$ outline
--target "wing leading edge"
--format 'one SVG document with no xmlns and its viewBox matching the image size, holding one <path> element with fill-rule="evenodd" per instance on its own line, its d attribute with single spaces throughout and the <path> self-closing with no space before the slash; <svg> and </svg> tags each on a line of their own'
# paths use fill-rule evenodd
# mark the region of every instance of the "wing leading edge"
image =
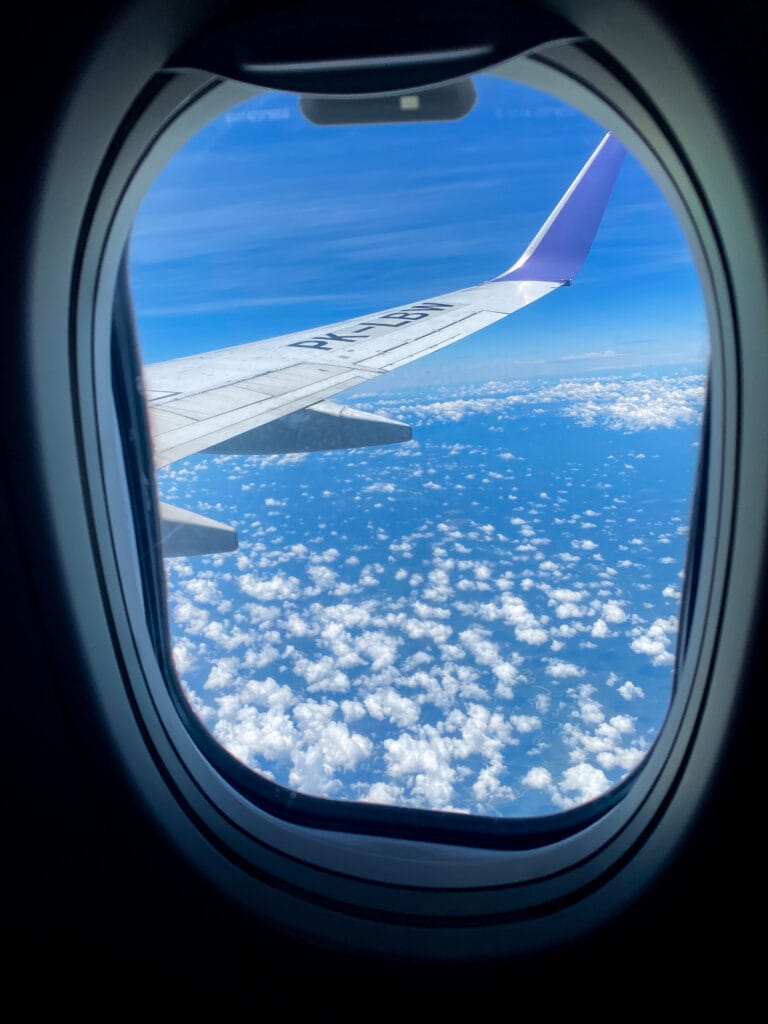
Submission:
<svg viewBox="0 0 768 1024">
<path fill-rule="evenodd" d="M 378 417 L 370 417 L 328 400 L 333 395 L 436 351 L 500 320 L 572 280 L 586 260 L 620 168 L 625 150 L 613 136 L 607 133 L 518 261 L 502 274 L 488 282 L 417 302 L 305 331 L 145 366 L 144 377 L 157 468 L 198 452 L 267 453 L 273 451 L 302 451 L 389 443 L 410 437 L 409 427 Z M 209 540 L 203 526 L 196 522 L 194 539 L 185 538 L 178 511 L 165 506 L 161 515 L 164 556 L 222 550 L 217 524 L 212 524 Z M 314 430 L 322 423 L 322 440 L 306 441 L 301 432 Z"/>
</svg>

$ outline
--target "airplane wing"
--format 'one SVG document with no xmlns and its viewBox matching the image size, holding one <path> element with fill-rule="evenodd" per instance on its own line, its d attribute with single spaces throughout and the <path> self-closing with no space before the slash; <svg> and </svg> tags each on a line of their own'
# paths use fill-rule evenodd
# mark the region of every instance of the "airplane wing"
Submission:
<svg viewBox="0 0 768 1024">
<path fill-rule="evenodd" d="M 329 401 L 331 396 L 397 368 L 455 342 L 503 318 L 565 284 L 569 284 L 586 259 L 616 179 L 625 150 L 610 133 L 605 136 L 518 261 L 506 271 L 490 281 L 439 296 L 305 331 L 144 366 L 144 383 L 157 468 L 197 452 L 259 454 L 362 446 L 409 439 L 409 427 Z M 233 549 L 238 544 L 231 528 L 182 510 L 161 506 L 164 555 Z M 232 532 L 225 548 L 222 530 Z"/>
</svg>

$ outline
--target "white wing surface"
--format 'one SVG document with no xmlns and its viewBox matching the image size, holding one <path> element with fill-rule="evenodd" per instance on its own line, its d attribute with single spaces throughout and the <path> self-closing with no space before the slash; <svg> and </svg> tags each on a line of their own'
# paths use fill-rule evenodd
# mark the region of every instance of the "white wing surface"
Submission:
<svg viewBox="0 0 768 1024">
<path fill-rule="evenodd" d="M 586 259 L 623 159 L 624 148 L 608 133 L 596 149 L 519 260 L 509 270 L 490 281 L 439 296 L 309 330 L 149 365 L 143 371 L 157 468 L 201 451 L 235 452 L 300 451 L 383 443 L 411 436 L 407 427 L 327 401 L 331 396 L 404 365 L 481 330 L 565 284 L 569 284 Z M 176 553 L 170 540 L 164 535 L 164 554 Z M 174 533 L 184 532 L 176 516 Z"/>
<path fill-rule="evenodd" d="M 561 282 L 514 281 L 484 284 L 404 306 L 306 331 L 146 366 L 145 381 L 156 462 L 159 467 L 228 440 L 447 346 L 497 321 L 558 287 Z"/>
</svg>

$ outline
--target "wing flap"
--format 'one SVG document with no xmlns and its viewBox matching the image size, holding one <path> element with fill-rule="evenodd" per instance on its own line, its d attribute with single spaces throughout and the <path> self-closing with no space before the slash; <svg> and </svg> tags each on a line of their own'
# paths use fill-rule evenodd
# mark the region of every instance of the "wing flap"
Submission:
<svg viewBox="0 0 768 1024">
<path fill-rule="evenodd" d="M 380 415 L 325 400 L 312 406 L 298 410 L 241 433 L 227 441 L 213 445 L 204 451 L 211 454 L 261 455 L 335 450 L 398 443 L 410 440 L 412 435 L 411 428 L 407 425 Z"/>
<path fill-rule="evenodd" d="M 234 551 L 238 546 L 237 532 L 231 526 L 223 524 L 202 515 L 161 502 L 159 509 L 161 529 L 161 540 L 164 557 L 178 557 Z"/>
</svg>

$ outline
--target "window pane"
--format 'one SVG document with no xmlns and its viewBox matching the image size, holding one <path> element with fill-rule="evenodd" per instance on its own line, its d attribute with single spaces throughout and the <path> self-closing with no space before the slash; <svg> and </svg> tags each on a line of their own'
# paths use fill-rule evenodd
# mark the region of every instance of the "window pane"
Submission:
<svg viewBox="0 0 768 1024">
<path fill-rule="evenodd" d="M 333 397 L 335 401 L 412 426 L 412 440 L 364 448 L 249 455 L 195 453 L 160 469 L 160 499 L 238 529 L 237 551 L 165 559 L 175 664 L 191 706 L 222 745 L 254 770 L 304 794 L 502 816 L 539 815 L 578 805 L 612 787 L 645 757 L 663 722 L 671 696 L 680 596 L 704 394 L 708 333 L 700 289 L 686 242 L 665 200 L 637 162 L 627 156 L 586 265 L 573 283 L 454 345 Z M 593 122 L 548 96 L 489 76 L 478 76 L 475 110 L 458 122 L 318 128 L 303 119 L 294 97 L 265 93 L 207 126 L 175 157 L 153 185 L 136 220 L 131 249 L 132 283 L 145 364 L 330 324 L 477 284 L 501 274 L 521 253 L 604 134 Z"/>
</svg>

